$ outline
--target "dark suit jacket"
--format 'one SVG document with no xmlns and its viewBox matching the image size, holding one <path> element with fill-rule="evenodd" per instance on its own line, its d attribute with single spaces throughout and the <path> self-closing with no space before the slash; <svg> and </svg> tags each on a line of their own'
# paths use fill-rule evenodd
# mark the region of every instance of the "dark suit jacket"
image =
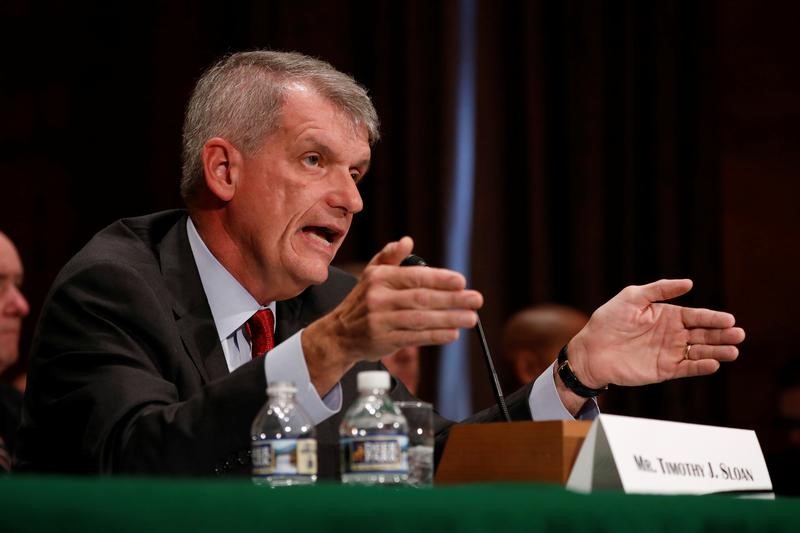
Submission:
<svg viewBox="0 0 800 533">
<path fill-rule="evenodd" d="M 250 424 L 265 400 L 266 383 L 263 360 L 254 360 L 229 373 L 210 310 L 187 239 L 185 211 L 170 211 L 116 222 L 96 235 L 60 272 L 45 302 L 34 338 L 16 459 L 19 470 L 74 473 L 129 473 L 205 475 L 249 472 Z M 354 278 L 332 267 L 327 282 L 311 287 L 297 297 L 277 304 L 277 337 L 278 343 L 335 307 L 354 286 Z M 338 477 L 338 428 L 343 413 L 356 396 L 355 376 L 360 370 L 382 368 L 379 363 L 360 363 L 342 378 L 343 410 L 317 426 L 320 478 Z M 515 418 L 528 418 L 527 389 L 520 391 L 522 402 L 511 401 Z M 409 400 L 408 391 L 395 379 L 391 396 Z M 496 408 L 477 415 L 476 420 L 499 419 Z M 450 422 L 437 418 L 438 434 L 445 435 Z"/>
<path fill-rule="evenodd" d="M 9 460 L 15 445 L 18 426 L 20 421 L 20 416 L 23 394 L 10 385 L 0 382 L 0 472 L 4 472 L 11 465 L 4 463 Z"/>
</svg>

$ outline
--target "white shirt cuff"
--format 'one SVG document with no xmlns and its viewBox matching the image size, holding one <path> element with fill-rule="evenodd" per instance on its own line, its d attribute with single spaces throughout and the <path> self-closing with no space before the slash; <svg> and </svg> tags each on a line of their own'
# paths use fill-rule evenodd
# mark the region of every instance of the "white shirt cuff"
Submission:
<svg viewBox="0 0 800 533">
<path fill-rule="evenodd" d="M 555 361 L 536 379 L 529 396 L 529 407 L 534 421 L 557 420 L 572 420 L 576 419 L 566 408 L 561 401 L 556 388 L 554 374 Z M 585 404 L 578 413 L 577 420 L 592 420 L 598 416 L 600 412 L 596 400 L 592 399 Z"/>
<path fill-rule="evenodd" d="M 297 389 L 296 397 L 298 402 L 310 417 L 314 425 L 318 424 L 333 415 L 340 411 L 342 404 L 342 393 L 340 382 L 322 399 L 311 382 L 309 373 L 302 348 L 301 337 L 303 330 L 301 330 L 271 350 L 265 360 L 265 369 L 267 383 L 280 381 L 293 382 Z"/>
</svg>

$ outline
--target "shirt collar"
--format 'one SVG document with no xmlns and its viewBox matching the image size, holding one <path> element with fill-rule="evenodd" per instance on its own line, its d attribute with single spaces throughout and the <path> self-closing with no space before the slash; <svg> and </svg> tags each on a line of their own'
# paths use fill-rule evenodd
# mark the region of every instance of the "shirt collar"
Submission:
<svg viewBox="0 0 800 533">
<path fill-rule="evenodd" d="M 225 268 L 209 250 L 197 231 L 191 219 L 187 217 L 187 233 L 191 249 L 210 308 L 220 340 L 225 340 L 234 333 L 258 310 L 269 308 L 275 314 L 275 301 L 266 306 L 261 306 L 257 301 Z"/>
</svg>

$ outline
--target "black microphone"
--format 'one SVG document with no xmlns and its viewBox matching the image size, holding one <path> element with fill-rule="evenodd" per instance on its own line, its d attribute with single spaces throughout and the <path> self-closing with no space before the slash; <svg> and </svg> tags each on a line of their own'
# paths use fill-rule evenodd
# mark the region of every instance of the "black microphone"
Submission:
<svg viewBox="0 0 800 533">
<path fill-rule="evenodd" d="M 488 373 L 490 374 L 492 386 L 496 403 L 507 421 L 511 422 L 510 416 L 498 378 L 488 344 L 481 322 L 479 315 L 478 315 L 475 329 L 479 337 Z M 420 256 L 412 254 L 403 259 L 400 266 L 429 266 Z"/>
</svg>

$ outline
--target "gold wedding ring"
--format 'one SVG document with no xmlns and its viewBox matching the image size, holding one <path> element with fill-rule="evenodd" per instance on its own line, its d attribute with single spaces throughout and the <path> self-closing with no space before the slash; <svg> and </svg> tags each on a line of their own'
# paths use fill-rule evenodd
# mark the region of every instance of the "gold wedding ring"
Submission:
<svg viewBox="0 0 800 533">
<path fill-rule="evenodd" d="M 692 346 L 691 344 L 686 344 L 683 351 L 683 356 L 684 360 L 689 360 L 689 356 Z"/>
</svg>

